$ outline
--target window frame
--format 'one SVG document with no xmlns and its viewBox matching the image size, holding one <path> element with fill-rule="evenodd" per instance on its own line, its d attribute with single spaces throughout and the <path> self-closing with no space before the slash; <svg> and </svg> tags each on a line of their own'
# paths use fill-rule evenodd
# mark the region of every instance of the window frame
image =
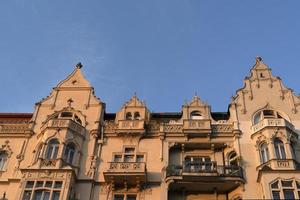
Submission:
<svg viewBox="0 0 300 200">
<path fill-rule="evenodd" d="M 21 195 L 21 199 L 24 200 L 34 200 L 37 191 L 41 191 L 42 193 L 42 200 L 44 199 L 44 196 L 46 192 L 49 192 L 49 200 L 53 198 L 54 193 L 60 192 L 59 193 L 59 197 L 57 200 L 61 199 L 62 193 L 63 195 L 64 181 L 62 180 L 58 180 L 44 179 L 42 180 L 28 180 L 25 182 L 23 190 Z M 27 187 L 27 186 L 29 182 L 32 183 L 32 187 Z M 61 183 L 60 187 L 56 187 L 57 183 Z M 24 195 L 30 193 L 29 198 Z M 47 186 L 47 183 L 50 183 L 51 181 L 51 186 Z M 42 186 L 39 186 L 38 183 L 41 183 L 42 181 Z"/>
<path fill-rule="evenodd" d="M 270 160 L 270 156 L 268 144 L 266 142 L 262 142 L 259 146 L 259 147 L 260 163 L 262 164 L 268 162 Z"/>
<path fill-rule="evenodd" d="M 122 152 L 113 152 L 112 162 L 125 163 L 123 162 L 136 163 L 145 163 L 146 161 L 146 153 L 142 152 L 139 152 L 135 146 L 124 146 Z M 133 161 L 125 161 L 125 157 L 127 156 L 131 156 L 133 157 Z M 127 147 L 129 149 L 131 148 L 135 150 L 132 152 L 126 152 Z M 142 161 L 138 161 L 138 156 L 143 157 L 143 159 Z M 117 161 L 115 160 L 117 160 L 116 157 L 121 158 Z"/>
<path fill-rule="evenodd" d="M 273 143 L 275 155 L 276 159 L 280 159 L 283 160 L 287 159 L 286 156 L 285 146 L 283 141 L 279 138 L 275 138 Z"/>
<path fill-rule="evenodd" d="M 50 160 L 56 160 L 59 156 L 60 143 L 58 139 L 57 138 L 53 138 L 49 140 L 47 144 L 45 155 L 45 159 Z M 51 143 L 52 141 L 56 141 L 58 143 Z M 49 151 L 51 150 L 51 155 L 49 155 Z"/>
<path fill-rule="evenodd" d="M 64 161 L 72 165 L 74 162 L 74 160 L 76 156 L 76 146 L 74 142 L 69 142 L 65 147 L 65 148 L 63 156 Z M 71 158 L 71 153 L 73 153 L 72 156 Z M 74 148 L 70 148 L 70 146 L 72 147 Z"/>
<path fill-rule="evenodd" d="M 294 199 L 300 199 L 300 181 L 295 179 L 276 179 L 269 184 L 270 190 L 271 195 L 272 199 L 278 199 L 278 198 L 275 198 L 274 195 L 275 191 L 278 195 L 279 194 L 279 199 L 284 199 L 285 199 L 285 195 L 284 191 L 293 191 Z M 291 187 L 287 186 L 283 186 L 282 182 L 284 182 L 285 181 L 290 181 L 292 182 L 292 186 Z M 278 183 L 278 188 L 272 188 L 272 184 L 276 183 L 277 181 Z"/>
<path fill-rule="evenodd" d="M 6 171 L 7 164 L 9 156 L 8 152 L 4 150 L 0 151 L 0 172 Z"/>
</svg>

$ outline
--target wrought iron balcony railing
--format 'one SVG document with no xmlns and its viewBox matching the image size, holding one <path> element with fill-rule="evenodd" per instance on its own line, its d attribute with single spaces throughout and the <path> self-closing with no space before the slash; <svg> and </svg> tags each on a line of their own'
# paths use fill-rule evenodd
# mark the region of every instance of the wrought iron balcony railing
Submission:
<svg viewBox="0 0 300 200">
<path fill-rule="evenodd" d="M 191 176 L 220 176 L 239 177 L 243 177 L 242 168 L 239 166 L 229 166 L 217 165 L 217 163 L 213 161 L 211 162 L 184 162 L 183 165 L 169 165 L 166 170 L 166 175 L 167 177 L 176 176 L 183 176 L 187 175 Z"/>
</svg>

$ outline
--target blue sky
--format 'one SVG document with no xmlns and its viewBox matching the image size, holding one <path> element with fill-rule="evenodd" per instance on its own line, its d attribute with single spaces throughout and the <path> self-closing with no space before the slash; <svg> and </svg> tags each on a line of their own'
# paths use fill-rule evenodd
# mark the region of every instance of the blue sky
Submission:
<svg viewBox="0 0 300 200">
<path fill-rule="evenodd" d="M 155 112 L 180 111 L 185 100 L 190 100 L 195 92 L 212 106 L 212 111 L 226 111 L 231 97 L 237 89 L 243 86 L 243 78 L 248 75 L 257 55 L 262 56 L 264 60 L 272 69 L 274 74 L 281 77 L 286 85 L 294 89 L 296 93 L 300 93 L 300 11 L 300 1 L 264 0 L 243 1 L 239 0 L 218 1 L 214 0 L 137 0 L 83 1 L 71 0 L 67 1 L 55 0 L 50 1 L 38 0 L 1 0 L 0 5 L 0 70 L 0 83 L 1 87 L 0 112 L 33 112 L 34 103 L 47 96 L 55 85 L 69 74 L 78 62 L 82 62 L 84 74 L 94 87 L 98 97 L 107 104 L 107 112 L 115 112 L 136 92 L 140 99 L 145 100 L 150 110 Z"/>
</svg>

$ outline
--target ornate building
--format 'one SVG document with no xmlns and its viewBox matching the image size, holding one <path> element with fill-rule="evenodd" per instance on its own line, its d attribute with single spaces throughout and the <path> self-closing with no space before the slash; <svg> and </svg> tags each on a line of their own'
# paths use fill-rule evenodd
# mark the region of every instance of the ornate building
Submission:
<svg viewBox="0 0 300 200">
<path fill-rule="evenodd" d="M 49 96 L 36 104 L 33 113 L 0 113 L 0 198 L 12 200 L 165 200 L 196 200 L 203 199 L 210 200 L 271 199 L 300 199 L 299 147 L 298 136 L 300 125 L 300 97 L 295 95 L 292 90 L 284 86 L 280 78 L 273 76 L 269 67 L 258 57 L 249 77 L 245 78 L 243 88 L 239 89 L 231 100 L 227 112 L 211 112 L 210 106 L 195 95 L 191 101 L 183 106 L 180 112 L 168 113 L 151 113 L 143 102 L 134 96 L 119 109 L 118 113 L 106 113 L 104 104 L 94 94 L 94 90 L 81 72 L 81 64 L 77 65 L 74 71 L 54 88 Z"/>
</svg>

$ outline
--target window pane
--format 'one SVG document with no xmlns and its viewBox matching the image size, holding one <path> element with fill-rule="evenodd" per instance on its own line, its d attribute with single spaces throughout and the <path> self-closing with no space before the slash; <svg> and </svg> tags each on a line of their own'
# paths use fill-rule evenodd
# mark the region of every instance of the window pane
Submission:
<svg viewBox="0 0 300 200">
<path fill-rule="evenodd" d="M 54 188 L 61 188 L 62 186 L 62 182 L 60 181 L 56 181 L 58 182 L 55 182 Z"/>
<path fill-rule="evenodd" d="M 296 181 L 297 188 L 300 189 L 300 182 Z"/>
<path fill-rule="evenodd" d="M 280 200 L 280 192 L 278 191 L 272 191 L 272 195 L 274 200 Z"/>
<path fill-rule="evenodd" d="M 122 160 L 122 155 L 115 155 L 114 158 L 114 162 L 121 162 Z"/>
<path fill-rule="evenodd" d="M 72 118 L 73 114 L 74 113 L 68 112 L 62 112 L 60 117 L 63 118 Z"/>
<path fill-rule="evenodd" d="M 42 181 L 37 181 L 36 186 L 37 187 L 43 187 L 43 183 L 45 182 Z"/>
<path fill-rule="evenodd" d="M 127 195 L 127 200 L 136 200 L 136 195 Z"/>
<path fill-rule="evenodd" d="M 273 183 L 272 182 L 271 187 L 273 189 L 278 189 L 278 183 L 280 182 L 277 181 Z"/>
<path fill-rule="evenodd" d="M 35 181 L 27 181 L 25 188 L 33 188 L 34 182 Z"/>
<path fill-rule="evenodd" d="M 31 191 L 25 191 L 23 196 L 22 200 L 30 200 L 31 195 Z"/>
<path fill-rule="evenodd" d="M 49 200 L 50 194 L 50 192 L 49 191 L 45 191 L 44 193 L 43 200 Z"/>
<path fill-rule="evenodd" d="M 283 190 L 284 195 L 284 199 L 292 200 L 295 199 L 293 190 Z"/>
<path fill-rule="evenodd" d="M 133 162 L 134 160 L 134 156 L 132 155 L 125 155 L 124 160 L 124 162 Z"/>
<path fill-rule="evenodd" d="M 52 181 L 47 181 L 45 185 L 45 187 L 52 188 Z"/>
<path fill-rule="evenodd" d="M 124 200 L 124 195 L 114 195 L 114 200 Z"/>
<path fill-rule="evenodd" d="M 42 191 L 40 190 L 36 190 L 34 193 L 34 195 L 33 200 L 42 200 Z"/>
<path fill-rule="evenodd" d="M 144 156 L 142 155 L 137 155 L 136 162 L 144 162 Z"/>
<path fill-rule="evenodd" d="M 125 148 L 125 153 L 132 153 L 132 155 L 135 151 L 135 148 Z"/>
<path fill-rule="evenodd" d="M 55 146 L 53 151 L 54 151 L 51 159 L 56 159 L 57 158 L 58 150 L 58 146 Z"/>
<path fill-rule="evenodd" d="M 282 185 L 282 187 L 294 187 L 292 185 L 292 181 L 281 181 Z"/>
<path fill-rule="evenodd" d="M 56 191 L 54 192 L 53 192 L 52 196 L 52 200 L 59 200 L 60 192 Z"/>
</svg>

